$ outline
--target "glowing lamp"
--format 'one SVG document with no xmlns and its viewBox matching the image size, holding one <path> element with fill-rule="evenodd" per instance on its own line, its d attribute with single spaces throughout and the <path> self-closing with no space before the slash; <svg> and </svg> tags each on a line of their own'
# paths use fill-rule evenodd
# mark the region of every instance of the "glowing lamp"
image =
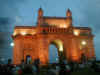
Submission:
<svg viewBox="0 0 100 75">
<path fill-rule="evenodd" d="M 13 41 L 10 45 L 11 46 L 13 47 L 14 45 Z"/>
<path fill-rule="evenodd" d="M 63 28 L 66 28 L 68 26 L 64 25 L 63 24 Z"/>
<path fill-rule="evenodd" d="M 14 31 L 13 36 L 16 36 L 17 33 L 15 32 Z"/>
<path fill-rule="evenodd" d="M 63 28 L 67 28 L 67 25 L 66 24 L 62 24 L 58 27 Z"/>
<path fill-rule="evenodd" d="M 26 35 L 26 32 L 21 32 L 21 35 Z"/>
<path fill-rule="evenodd" d="M 81 43 L 82 45 L 86 45 L 87 44 L 86 41 L 82 41 Z"/>
<path fill-rule="evenodd" d="M 79 32 L 78 31 L 74 31 L 74 35 L 78 36 L 79 34 Z"/>
<path fill-rule="evenodd" d="M 63 52 L 63 49 L 58 50 L 61 52 Z"/>
<path fill-rule="evenodd" d="M 61 43 L 59 43 L 59 51 L 62 52 L 63 52 L 63 47 Z"/>
</svg>

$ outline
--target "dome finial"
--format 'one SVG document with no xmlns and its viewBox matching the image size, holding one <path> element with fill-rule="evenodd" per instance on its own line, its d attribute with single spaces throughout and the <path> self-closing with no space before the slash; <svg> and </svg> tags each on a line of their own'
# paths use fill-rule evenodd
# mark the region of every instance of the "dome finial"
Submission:
<svg viewBox="0 0 100 75">
<path fill-rule="evenodd" d="M 43 11 L 41 7 L 41 5 L 38 11 L 38 15 L 39 17 L 43 16 Z"/>
<path fill-rule="evenodd" d="M 68 9 L 66 15 L 67 17 L 71 17 L 72 15 L 72 13 L 68 7 Z"/>
</svg>

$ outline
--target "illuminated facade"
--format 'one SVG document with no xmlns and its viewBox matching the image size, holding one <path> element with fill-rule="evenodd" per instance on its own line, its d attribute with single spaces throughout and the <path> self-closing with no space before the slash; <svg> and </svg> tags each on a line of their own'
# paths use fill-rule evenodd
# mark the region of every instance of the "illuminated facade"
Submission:
<svg viewBox="0 0 100 75">
<path fill-rule="evenodd" d="M 49 48 L 50 44 L 54 44 L 57 48 L 58 50 L 58 54 L 61 58 L 62 56 L 59 54 L 62 53 L 66 60 L 69 61 L 75 61 L 79 62 L 81 59 L 82 54 L 84 54 L 85 55 L 87 59 L 91 59 L 95 57 L 95 53 L 94 49 L 93 40 L 94 37 L 92 33 L 91 28 L 87 27 L 74 27 L 72 23 L 72 14 L 70 10 L 68 8 L 68 11 L 66 13 L 66 17 L 56 17 L 44 16 L 43 14 L 43 10 L 40 8 L 38 11 L 38 19 L 37 26 L 16 26 L 14 30 L 14 32 L 12 36 L 14 41 L 13 58 L 13 63 L 16 64 L 20 64 L 21 62 L 21 60 L 23 60 L 25 61 L 27 56 L 30 56 L 33 61 L 36 59 L 40 59 L 41 63 L 43 63 L 44 64 L 49 62 Z"/>
</svg>

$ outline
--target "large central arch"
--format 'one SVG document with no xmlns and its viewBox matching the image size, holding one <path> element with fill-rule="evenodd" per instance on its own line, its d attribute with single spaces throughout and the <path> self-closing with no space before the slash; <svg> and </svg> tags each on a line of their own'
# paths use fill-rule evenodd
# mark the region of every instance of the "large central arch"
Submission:
<svg viewBox="0 0 100 75">
<path fill-rule="evenodd" d="M 52 45 L 56 46 L 57 50 L 58 58 L 59 59 L 58 62 L 59 62 L 65 58 L 64 50 L 64 46 L 62 41 L 58 39 L 51 41 L 49 45 L 49 46 Z M 50 57 L 50 51 L 49 53 L 49 59 Z M 49 48 L 49 50 L 50 50 L 50 49 Z M 54 49 L 54 51 L 55 51 L 55 50 Z M 53 53 L 53 52 L 52 51 L 52 53 Z"/>
</svg>

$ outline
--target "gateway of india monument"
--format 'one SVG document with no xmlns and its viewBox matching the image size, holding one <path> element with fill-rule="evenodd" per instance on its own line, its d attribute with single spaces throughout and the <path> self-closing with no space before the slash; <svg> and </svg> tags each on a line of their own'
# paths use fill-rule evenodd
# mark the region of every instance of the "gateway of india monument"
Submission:
<svg viewBox="0 0 100 75">
<path fill-rule="evenodd" d="M 71 61 L 80 62 L 83 55 L 85 56 L 87 60 L 95 58 L 95 53 L 93 40 L 94 36 L 92 33 L 92 32 L 91 28 L 87 27 L 75 27 L 73 24 L 72 12 L 68 9 L 66 13 L 65 11 L 66 16 L 64 17 L 46 16 L 44 16 L 44 12 L 41 7 L 40 9 L 39 7 L 38 13 L 38 17 L 36 26 L 16 26 L 12 35 L 13 40 L 14 44 L 13 53 L 13 63 L 16 64 L 21 64 L 22 60 L 27 61 L 25 60 L 31 59 L 33 61 L 37 59 L 39 59 L 42 64 L 50 63 L 49 62 L 49 46 L 52 44 L 56 46 L 58 53 L 59 59 L 63 59 L 63 58 L 69 62 Z"/>
</svg>

